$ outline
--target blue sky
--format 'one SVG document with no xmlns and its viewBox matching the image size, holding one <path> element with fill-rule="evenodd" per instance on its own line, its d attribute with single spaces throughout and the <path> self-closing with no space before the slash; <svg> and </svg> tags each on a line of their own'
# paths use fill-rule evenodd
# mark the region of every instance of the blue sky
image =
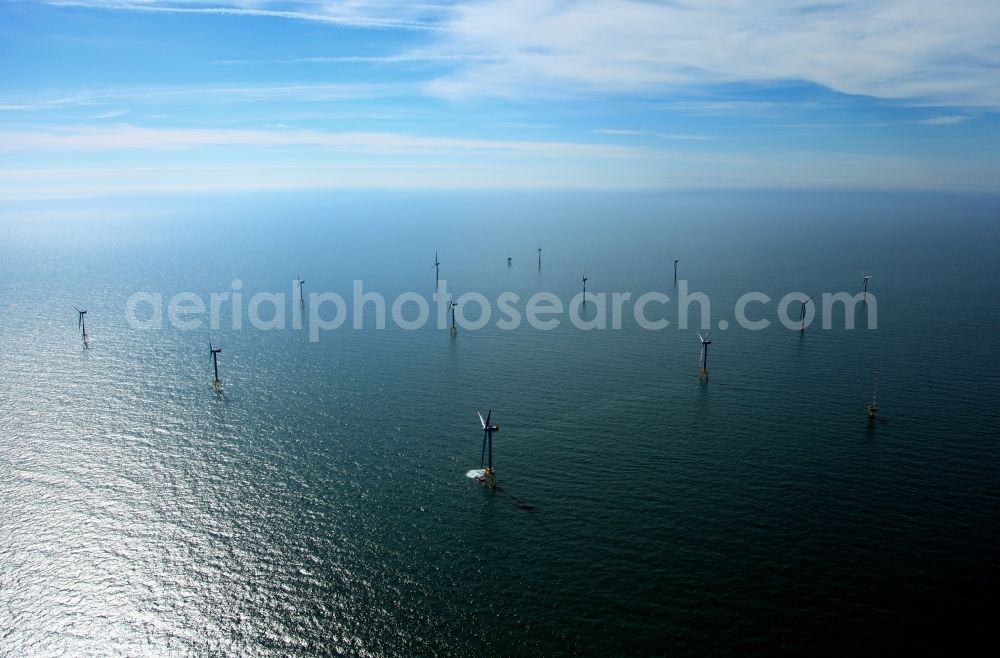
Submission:
<svg viewBox="0 0 1000 658">
<path fill-rule="evenodd" d="M 1000 1 L 984 0 L 962 2 L 891 0 L 801 2 L 796 0 L 640 2 L 548 0 L 486 0 L 474 2 L 114 0 L 42 1 L 0 0 L 0 199 L 45 198 L 95 194 L 325 188 L 864 188 L 1000 191 Z"/>
</svg>

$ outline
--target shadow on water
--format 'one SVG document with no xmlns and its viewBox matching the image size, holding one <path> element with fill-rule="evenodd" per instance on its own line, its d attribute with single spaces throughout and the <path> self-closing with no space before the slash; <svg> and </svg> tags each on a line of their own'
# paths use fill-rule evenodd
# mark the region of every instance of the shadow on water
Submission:
<svg viewBox="0 0 1000 658">
<path fill-rule="evenodd" d="M 875 437 L 877 427 L 887 425 L 890 423 L 889 419 L 879 416 L 872 418 L 867 419 L 865 433 L 867 437 Z"/>
<path fill-rule="evenodd" d="M 700 407 L 706 405 L 710 400 L 710 392 L 709 379 L 707 376 L 703 377 L 700 376 L 697 384 L 697 399 Z"/>
<path fill-rule="evenodd" d="M 508 492 L 505 488 L 498 486 L 495 490 L 506 498 L 512 505 L 528 514 L 537 524 L 549 533 L 555 532 L 548 526 L 544 522 L 538 515 L 540 508 L 515 495 Z"/>
<path fill-rule="evenodd" d="M 542 521 L 537 514 L 540 510 L 540 508 L 530 503 L 517 495 L 510 493 L 505 487 L 497 485 L 493 491 L 503 496 L 511 504 L 516 508 L 526 513 L 540 526 L 548 532 L 553 533 L 554 531 Z"/>
</svg>

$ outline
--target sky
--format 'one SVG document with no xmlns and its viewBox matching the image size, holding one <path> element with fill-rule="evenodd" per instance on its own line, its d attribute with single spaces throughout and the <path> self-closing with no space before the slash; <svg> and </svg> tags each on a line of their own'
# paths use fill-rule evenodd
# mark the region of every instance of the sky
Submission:
<svg viewBox="0 0 1000 658">
<path fill-rule="evenodd" d="M 559 189 L 838 188 L 1000 192 L 1000 3 L 995 0 L 812 0 L 586 0 L 482 0 L 477 1 L 319 0 L 0 0 L 0 200 L 169 192 L 362 188 L 387 189 Z"/>
</svg>

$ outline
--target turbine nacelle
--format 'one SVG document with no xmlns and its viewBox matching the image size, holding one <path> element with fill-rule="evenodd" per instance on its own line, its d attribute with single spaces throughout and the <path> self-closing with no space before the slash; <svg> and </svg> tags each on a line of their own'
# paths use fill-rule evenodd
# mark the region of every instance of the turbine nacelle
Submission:
<svg viewBox="0 0 1000 658">
<path fill-rule="evenodd" d="M 477 414 L 481 423 L 483 429 L 488 432 L 492 432 L 501 431 L 499 426 L 490 424 L 491 408 L 485 420 L 477 410 Z"/>
<path fill-rule="evenodd" d="M 863 300 L 866 300 L 867 296 L 867 292 L 869 281 L 872 277 L 871 275 L 863 275 Z"/>
</svg>

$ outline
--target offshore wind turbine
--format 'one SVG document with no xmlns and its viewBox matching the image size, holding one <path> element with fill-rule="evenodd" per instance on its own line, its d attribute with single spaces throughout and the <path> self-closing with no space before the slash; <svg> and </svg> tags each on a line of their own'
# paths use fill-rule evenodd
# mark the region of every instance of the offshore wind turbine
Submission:
<svg viewBox="0 0 1000 658">
<path fill-rule="evenodd" d="M 867 292 L 869 279 L 872 278 L 871 275 L 863 275 L 863 287 L 864 285 L 863 294 L 863 302 L 866 302 Z"/>
<path fill-rule="evenodd" d="M 801 303 L 800 320 L 800 333 L 805 332 L 805 325 L 804 323 L 806 311 L 806 304 L 812 300 L 808 298 Z"/>
<path fill-rule="evenodd" d="M 540 271 L 542 263 L 541 260 L 542 249 L 539 242 L 538 250 L 537 248 L 538 258 L 538 268 Z"/>
<path fill-rule="evenodd" d="M 708 337 L 710 332 L 706 332 L 705 336 L 703 336 L 699 333 L 699 338 L 701 342 L 700 363 L 700 377 L 704 378 L 708 378 L 707 358 L 708 350 L 708 346 L 711 345 L 711 341 Z"/>
<path fill-rule="evenodd" d="M 585 270 L 582 277 L 583 292 L 583 296 L 582 305 L 586 305 L 586 284 L 589 278 L 585 275 Z"/>
<path fill-rule="evenodd" d="M 674 282 L 676 285 L 678 274 L 678 265 L 679 259 L 677 258 L 673 258 L 673 276 Z"/>
<path fill-rule="evenodd" d="M 877 396 L 878 374 L 876 374 L 874 386 L 873 391 L 873 395 L 872 400 L 867 406 L 867 412 L 869 420 L 873 420 L 876 418 L 878 410 L 877 400 Z"/>
<path fill-rule="evenodd" d="M 217 355 L 222 352 L 222 348 L 215 348 L 211 341 L 209 337 L 210 353 L 210 358 L 212 362 L 214 369 L 214 385 L 220 385 L 221 381 L 219 377 L 218 370 Z"/>
<path fill-rule="evenodd" d="M 449 303 L 451 314 L 451 323 L 450 332 L 452 336 L 457 336 L 457 330 L 455 318 L 455 310 L 457 303 L 453 301 L 449 301 Z"/>
<path fill-rule="evenodd" d="M 85 316 L 88 311 L 86 310 L 82 310 L 74 306 L 73 308 L 78 312 L 78 329 L 81 329 L 82 334 L 82 338 L 84 342 L 85 347 L 89 336 L 86 331 L 85 320 Z"/>
<path fill-rule="evenodd" d="M 432 266 L 432 269 L 435 269 L 435 276 L 436 288 L 440 287 L 439 286 L 439 269 L 440 263 L 438 257 L 438 252 L 435 252 L 435 262 Z"/>
<path fill-rule="evenodd" d="M 297 279 L 296 279 L 298 286 L 300 294 L 300 305 L 304 305 L 304 298 L 303 287 L 306 281 L 301 279 L 300 274 L 301 273 L 297 273 Z"/>
<path fill-rule="evenodd" d="M 485 421 L 480 412 L 476 411 L 484 431 L 482 455 L 481 456 L 481 467 L 488 456 L 488 460 L 482 476 L 478 480 L 493 489 L 496 489 L 496 478 L 492 460 L 492 434 L 500 430 L 499 426 L 491 424 L 491 416 L 492 410 L 490 409 Z"/>
</svg>

